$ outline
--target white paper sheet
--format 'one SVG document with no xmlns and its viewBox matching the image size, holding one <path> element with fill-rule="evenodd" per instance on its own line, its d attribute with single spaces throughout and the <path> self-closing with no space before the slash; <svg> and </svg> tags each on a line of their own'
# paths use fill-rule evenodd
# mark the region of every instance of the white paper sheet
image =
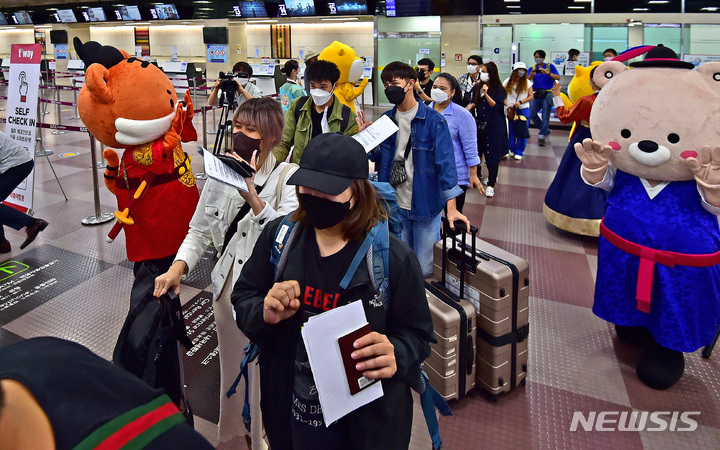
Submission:
<svg viewBox="0 0 720 450">
<path fill-rule="evenodd" d="M 398 127 L 387 115 L 382 115 L 380 118 L 373 122 L 374 123 L 361 132 L 354 135 L 353 138 L 363 145 L 366 152 L 370 152 L 372 150 L 389 137 L 398 131 Z"/>
<path fill-rule="evenodd" d="M 204 160 L 204 170 L 207 175 L 212 178 L 223 183 L 236 187 L 244 192 L 248 192 L 248 188 L 245 179 L 236 172 L 231 169 L 207 150 L 203 149 L 202 153 Z"/>
<path fill-rule="evenodd" d="M 382 383 L 376 383 L 354 395 L 350 393 L 338 343 L 339 338 L 362 327 L 367 321 L 361 301 L 356 301 L 345 306 L 339 307 L 316 316 L 306 322 L 302 330 L 302 335 L 315 381 L 326 427 L 353 411 L 383 396 Z"/>
</svg>

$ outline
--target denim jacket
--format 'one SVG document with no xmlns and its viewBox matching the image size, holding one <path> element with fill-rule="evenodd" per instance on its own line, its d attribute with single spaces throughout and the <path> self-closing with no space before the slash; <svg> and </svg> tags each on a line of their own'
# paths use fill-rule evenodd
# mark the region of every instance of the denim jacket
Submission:
<svg viewBox="0 0 720 450">
<path fill-rule="evenodd" d="M 457 172 L 453 145 L 446 120 L 437 112 L 427 106 L 422 102 L 418 102 L 418 110 L 411 122 L 412 157 L 414 166 L 410 220 L 429 220 L 441 212 L 449 199 L 459 196 L 462 192 L 457 180 Z M 375 162 L 378 173 L 378 181 L 389 182 L 392 163 L 396 153 L 396 134 L 394 134 L 369 153 L 370 160 Z M 397 107 L 384 113 L 396 123 L 395 115 Z"/>
</svg>

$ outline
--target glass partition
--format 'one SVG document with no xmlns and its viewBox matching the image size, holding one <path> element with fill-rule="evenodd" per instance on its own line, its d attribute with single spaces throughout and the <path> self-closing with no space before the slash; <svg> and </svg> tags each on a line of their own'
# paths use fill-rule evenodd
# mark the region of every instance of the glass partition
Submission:
<svg viewBox="0 0 720 450">
<path fill-rule="evenodd" d="M 562 23 L 560 24 L 519 24 L 515 25 L 515 36 L 514 41 L 519 44 L 519 60 L 524 62 L 530 67 L 534 62 L 533 53 L 540 48 L 546 52 L 546 62 L 551 62 L 551 52 L 558 52 L 566 54 L 570 48 L 584 49 L 585 33 L 585 24 L 576 24 Z"/>
<path fill-rule="evenodd" d="M 380 80 L 380 74 L 385 65 L 393 61 L 401 61 L 415 67 L 419 59 L 428 58 L 434 61 L 438 69 L 440 67 L 441 53 L 440 47 L 441 27 L 439 16 L 431 16 L 427 17 L 397 18 L 391 19 L 378 17 L 377 48 L 377 61 L 378 79 L 377 94 L 378 104 L 389 105 Z"/>
<path fill-rule="evenodd" d="M 482 27 L 482 48 L 481 55 L 484 62 L 494 61 L 497 65 L 500 78 L 502 80 L 509 76 L 511 69 L 511 48 L 513 33 L 513 29 L 512 25 L 486 25 Z"/>
<path fill-rule="evenodd" d="M 645 24 L 643 28 L 643 45 L 655 45 L 662 44 L 666 47 L 670 48 L 675 51 L 678 55 L 681 55 L 681 40 L 682 30 L 680 24 L 661 23 L 663 24 Z"/>
<path fill-rule="evenodd" d="M 684 43 L 685 43 L 684 49 L 686 54 L 713 55 L 720 55 L 720 35 L 718 25 L 712 24 L 691 24 L 686 27 L 686 31 Z"/>
<path fill-rule="evenodd" d="M 620 26 L 603 25 L 592 27 L 592 48 L 591 61 L 603 61 L 603 52 L 607 49 L 611 48 L 620 53 L 628 48 L 628 27 L 623 25 Z"/>
</svg>

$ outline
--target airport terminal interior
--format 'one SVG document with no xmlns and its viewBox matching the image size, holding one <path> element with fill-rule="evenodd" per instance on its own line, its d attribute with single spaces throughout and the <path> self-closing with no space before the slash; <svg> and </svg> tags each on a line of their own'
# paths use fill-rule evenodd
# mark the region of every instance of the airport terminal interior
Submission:
<svg viewBox="0 0 720 450">
<path fill-rule="evenodd" d="M 194 104 L 197 141 L 182 144 L 196 174 L 204 171 L 201 147 L 213 151 L 223 109 L 208 107 L 208 95 L 219 72 L 230 72 L 234 62 L 247 61 L 254 69 L 252 81 L 267 95 L 277 96 L 279 69 L 290 58 L 300 62 L 338 40 L 352 47 L 364 61 L 364 74 L 371 80 L 358 101 L 371 122 L 392 106 L 384 94 L 379 72 L 395 59 L 415 66 L 422 57 L 435 61 L 435 75 L 444 71 L 457 77 L 467 72 L 467 57 L 477 54 L 497 64 L 501 80 L 510 76 L 512 63 L 520 61 L 532 66 L 534 50 L 545 49 L 548 61 L 562 68 L 570 48 L 578 48 L 582 61 L 601 61 L 607 47 L 622 51 L 635 46 L 665 44 L 683 60 L 696 64 L 720 60 L 720 8 L 716 1 L 685 0 L 616 2 L 611 0 L 513 1 L 366 0 L 325 2 L 271 1 L 266 2 L 179 0 L 172 4 L 120 0 L 103 2 L 36 0 L 2 0 L 0 17 L 0 118 L 5 122 L 11 45 L 41 43 L 44 50 L 38 122 L 36 144 L 32 215 L 50 223 L 27 248 L 19 250 L 26 233 L 5 227 L 13 251 L 0 256 L 0 347 L 37 336 L 56 336 L 81 343 L 109 360 L 128 309 L 133 272 L 126 253 L 124 232 L 111 243 L 105 240 L 115 221 L 116 199 L 103 185 L 103 146 L 84 129 L 76 108 L 78 92 L 84 84 L 84 67 L 72 45 L 74 37 L 120 48 L 165 70 L 180 98 L 189 90 Z M 613 326 L 592 313 L 598 258 L 598 238 L 563 232 L 549 223 L 543 213 L 543 201 L 567 147 L 571 128 L 552 115 L 546 145 L 539 145 L 537 128 L 531 127 L 524 158 L 502 160 L 493 198 L 468 190 L 464 211 L 482 239 L 526 260 L 529 266 L 529 327 L 526 383 L 494 400 L 479 387 L 460 400 L 448 401 L 454 416 L 438 418 L 445 449 L 506 448 L 584 448 L 635 449 L 720 448 L 720 349 L 706 359 L 699 351 L 685 355 L 685 375 L 668 391 L 652 390 L 637 379 L 634 366 L 641 350 L 619 341 Z M 184 376 L 197 430 L 220 449 L 248 448 L 244 437 L 218 442 L 219 361 L 212 307 L 211 272 L 216 251 L 212 246 L 182 284 L 180 296 L 189 337 L 195 346 L 184 355 Z M 667 418 L 690 410 L 698 426 L 692 431 L 676 431 L 674 424 L 661 430 L 606 431 L 570 429 L 575 414 L 659 412 Z M 433 448 L 416 396 L 411 449 Z M 83 224 L 102 218 L 113 219 L 100 224 Z M 572 76 L 562 75 L 560 82 L 565 87 Z M 207 182 L 198 177 L 199 189 Z M 482 178 L 489 176 L 483 164 Z"/>
</svg>

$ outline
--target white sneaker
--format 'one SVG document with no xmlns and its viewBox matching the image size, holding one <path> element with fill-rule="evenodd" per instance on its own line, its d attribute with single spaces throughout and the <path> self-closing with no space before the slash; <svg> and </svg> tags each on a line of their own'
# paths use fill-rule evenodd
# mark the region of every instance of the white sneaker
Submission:
<svg viewBox="0 0 720 450">
<path fill-rule="evenodd" d="M 517 160 L 522 160 L 524 156 L 515 154 L 514 156 L 513 154 L 514 159 Z"/>
<path fill-rule="evenodd" d="M 483 184 L 487 185 L 489 181 L 489 178 L 485 178 L 483 181 Z"/>
<path fill-rule="evenodd" d="M 486 190 L 486 197 L 488 197 L 489 198 L 494 196 L 494 188 L 491 186 L 487 186 L 485 190 Z"/>
<path fill-rule="evenodd" d="M 513 157 L 515 155 L 514 152 L 510 151 L 508 152 L 508 156 Z"/>
</svg>

